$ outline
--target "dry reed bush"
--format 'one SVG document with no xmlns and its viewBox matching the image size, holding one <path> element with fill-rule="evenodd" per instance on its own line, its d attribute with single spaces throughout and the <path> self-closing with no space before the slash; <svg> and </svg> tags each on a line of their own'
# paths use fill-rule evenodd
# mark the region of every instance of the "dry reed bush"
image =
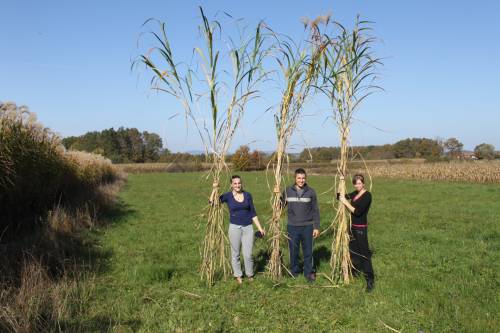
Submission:
<svg viewBox="0 0 500 333">
<path fill-rule="evenodd" d="M 346 192 L 345 180 L 350 178 L 350 173 L 347 167 L 349 162 L 353 156 L 350 147 L 350 130 L 354 114 L 363 100 L 375 91 L 378 87 L 373 85 L 376 67 L 380 64 L 379 60 L 373 57 L 371 47 L 376 40 L 368 34 L 370 30 L 367 21 L 361 21 L 357 18 L 353 30 L 349 31 L 337 22 L 333 22 L 333 26 L 338 32 L 328 33 L 333 37 L 325 54 L 323 71 L 322 76 L 323 82 L 319 88 L 329 100 L 332 108 L 332 117 L 337 126 L 340 140 L 340 158 L 337 164 L 336 190 L 342 197 Z M 352 265 L 349 250 L 351 216 L 347 208 L 343 205 L 333 200 L 336 212 L 331 227 L 334 231 L 334 238 L 332 244 L 332 256 L 330 261 L 332 268 L 332 281 L 340 281 L 347 285 L 352 277 L 351 269 Z"/>
<path fill-rule="evenodd" d="M 46 270 L 41 263 L 31 259 L 24 261 L 19 288 L 9 287 L 0 290 L 0 332 L 39 332 L 66 331 L 75 329 L 79 331 L 78 327 L 69 328 L 67 323 L 71 322 L 73 317 L 85 311 L 85 305 L 92 295 L 95 285 L 95 277 L 79 272 L 64 273 L 63 277 L 55 281 L 48 275 Z"/>
<path fill-rule="evenodd" d="M 24 216 L 31 217 L 26 213 L 41 212 L 54 201 L 59 184 L 57 180 L 62 179 L 64 174 L 69 170 L 60 157 L 63 150 L 59 139 L 56 135 L 36 121 L 36 116 L 28 111 L 27 107 L 19 107 L 10 102 L 0 103 L 0 158 L 2 165 L 0 172 L 0 208 L 3 218 L 0 224 L 4 228 L 14 219 Z"/>
<path fill-rule="evenodd" d="M 12 243 L 5 243 L 0 246 L 0 330 L 12 332 L 31 332 L 66 331 L 65 327 L 75 315 L 83 313 L 92 293 L 95 268 L 88 257 L 93 250 L 91 244 L 81 238 L 79 231 L 83 228 L 92 227 L 100 223 L 94 206 L 91 210 L 87 204 L 81 208 L 68 210 L 59 206 L 49 212 L 45 223 L 33 233 Z M 105 185 L 101 190 L 108 200 L 118 192 L 118 185 Z M 104 206 L 101 201 L 99 207 Z"/>
<path fill-rule="evenodd" d="M 19 289 L 4 290 L 3 297 L 1 301 L 0 314 L 0 324 L 5 330 L 15 332 L 40 332 L 50 330 L 50 324 L 55 322 L 58 315 L 64 311 L 60 305 L 64 306 L 59 297 L 53 293 L 53 285 L 50 280 L 45 271 L 39 263 L 33 262 L 23 264 L 25 265 L 21 276 L 21 284 Z M 4 298 L 10 298 L 10 303 Z"/>
<path fill-rule="evenodd" d="M 82 152 L 66 152 L 57 135 L 36 121 L 36 116 L 23 106 L 19 107 L 13 103 L 0 103 L 0 163 L 2 167 L 0 171 L 0 210 L 3 216 L 0 225 L 10 235 L 19 234 L 34 227 L 54 205 L 59 204 L 78 206 L 81 200 L 86 200 L 98 192 L 97 188 L 102 185 L 112 183 L 123 178 L 122 173 L 106 159 L 101 156 Z"/>
<path fill-rule="evenodd" d="M 79 207 L 70 211 L 61 207 L 58 207 L 48 212 L 47 220 L 49 233 L 49 238 L 53 231 L 58 234 L 65 234 L 70 235 L 84 228 L 91 228 L 96 226 L 97 216 L 97 209 L 95 204 L 91 209 L 90 204 L 84 204 L 83 207 Z M 113 204 L 101 202 L 98 206 L 108 206 Z"/>
<path fill-rule="evenodd" d="M 118 169 L 110 160 L 100 155 L 85 152 L 75 151 L 69 151 L 64 154 L 64 156 L 68 162 L 75 165 L 76 173 L 82 183 L 87 183 L 87 185 L 92 187 L 113 182 L 119 178 Z"/>
<path fill-rule="evenodd" d="M 201 252 L 202 261 L 200 271 L 202 280 L 206 281 L 208 285 L 212 285 L 217 275 L 227 276 L 229 272 L 229 263 L 227 257 L 228 249 L 224 227 L 224 216 L 219 199 L 220 194 L 219 183 L 227 179 L 228 167 L 225 162 L 227 153 L 248 102 L 258 97 L 258 84 L 267 77 L 262 68 L 262 63 L 266 53 L 264 37 L 261 33 L 261 23 L 253 30 L 253 34 L 249 35 L 246 30 L 237 28 L 237 33 L 228 34 L 219 21 L 209 21 L 200 6 L 200 11 L 202 22 L 199 27 L 205 46 L 193 48 L 196 56 L 192 67 L 175 59 L 167 36 L 165 23 L 158 22 L 159 32 L 151 34 L 157 46 L 152 48 L 134 64 L 142 64 L 153 73 L 152 88 L 172 96 L 181 103 L 187 121 L 193 123 L 204 146 L 207 160 L 211 165 L 207 176 L 213 183 L 209 200 L 213 203 L 206 208 L 207 222 Z"/>
<path fill-rule="evenodd" d="M 12 103 L 0 103 L 0 159 L 2 167 L 0 171 L 0 209 L 2 213 L 0 247 L 0 330 L 13 332 L 60 331 L 60 321 L 70 319 L 66 306 L 81 302 L 82 294 L 76 290 L 76 279 L 90 266 L 84 262 L 91 251 L 91 244 L 80 237 L 79 229 L 96 226 L 102 212 L 116 204 L 116 195 L 126 178 L 123 172 L 119 171 L 107 160 L 100 156 L 84 153 L 66 153 L 57 135 L 41 125 L 26 107 L 18 107 Z M 85 253 L 85 258 L 80 257 Z"/>
<path fill-rule="evenodd" d="M 282 264 L 280 248 L 282 239 L 281 220 L 283 205 L 281 196 L 282 188 L 282 183 L 286 174 L 286 163 L 288 159 L 286 152 L 290 140 L 297 125 L 304 104 L 317 82 L 322 54 L 326 48 L 328 41 L 321 36 L 318 24 L 327 23 L 329 16 L 306 22 L 305 27 L 310 35 L 306 46 L 297 43 L 285 36 L 272 32 L 276 40 L 275 57 L 281 70 L 277 72 L 280 77 L 276 80 L 283 85 L 280 104 L 274 114 L 277 143 L 277 147 L 268 164 L 267 169 L 272 168 L 273 188 L 270 201 L 273 211 L 269 224 L 270 258 L 267 268 L 269 274 L 274 281 L 282 277 Z"/>
</svg>

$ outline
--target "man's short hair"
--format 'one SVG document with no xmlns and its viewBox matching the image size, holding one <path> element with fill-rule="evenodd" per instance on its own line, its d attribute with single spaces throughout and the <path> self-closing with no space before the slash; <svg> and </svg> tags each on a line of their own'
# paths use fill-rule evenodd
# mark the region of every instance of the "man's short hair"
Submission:
<svg viewBox="0 0 500 333">
<path fill-rule="evenodd" d="M 306 173 L 305 169 L 301 168 L 299 168 L 295 170 L 295 176 L 299 174 L 307 175 L 306 174 Z"/>
</svg>

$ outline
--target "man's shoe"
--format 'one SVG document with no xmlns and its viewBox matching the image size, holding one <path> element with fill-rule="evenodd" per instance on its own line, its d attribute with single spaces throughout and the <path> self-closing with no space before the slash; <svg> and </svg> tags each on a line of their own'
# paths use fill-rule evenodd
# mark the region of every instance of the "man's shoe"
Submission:
<svg viewBox="0 0 500 333">
<path fill-rule="evenodd" d="M 374 289 L 375 285 L 374 279 L 368 279 L 367 281 L 366 292 L 370 292 Z"/>
<path fill-rule="evenodd" d="M 306 281 L 313 283 L 311 282 L 315 282 L 316 278 L 316 274 L 314 273 L 310 273 L 312 274 L 307 275 L 306 279 L 308 280 Z"/>
</svg>

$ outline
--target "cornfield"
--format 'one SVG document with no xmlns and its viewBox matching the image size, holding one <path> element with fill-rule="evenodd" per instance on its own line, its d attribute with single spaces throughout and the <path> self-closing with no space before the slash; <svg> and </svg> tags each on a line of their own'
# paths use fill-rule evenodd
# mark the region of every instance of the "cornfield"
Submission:
<svg viewBox="0 0 500 333">
<path fill-rule="evenodd" d="M 395 164 L 388 164 L 384 165 L 378 164 L 370 166 L 370 174 L 375 177 L 403 179 L 433 181 L 463 182 L 489 184 L 500 183 L 500 161 L 463 161 L 461 162 L 443 162 L 421 163 Z M 354 172 L 363 172 L 362 169 L 353 169 Z"/>
</svg>

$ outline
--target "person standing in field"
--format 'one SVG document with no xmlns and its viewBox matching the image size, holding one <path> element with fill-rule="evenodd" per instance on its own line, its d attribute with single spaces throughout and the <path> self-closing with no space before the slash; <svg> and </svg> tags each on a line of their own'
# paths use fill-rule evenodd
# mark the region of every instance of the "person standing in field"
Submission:
<svg viewBox="0 0 500 333">
<path fill-rule="evenodd" d="M 260 223 L 254 205 L 252 195 L 248 192 L 244 191 L 242 185 L 241 177 L 234 174 L 231 178 L 231 191 L 225 193 L 220 196 L 220 201 L 227 204 L 230 213 L 229 236 L 231 251 L 231 263 L 234 276 L 238 284 L 241 284 L 243 275 L 241 268 L 240 255 L 240 249 L 242 249 L 245 269 L 245 273 L 250 282 L 253 280 L 254 273 L 252 252 L 253 254 L 254 233 L 252 223 L 256 225 L 261 237 L 266 234 Z M 218 184 L 214 184 L 216 187 Z"/>
<path fill-rule="evenodd" d="M 303 271 L 304 275 L 309 282 L 315 281 L 316 277 L 313 266 L 313 238 L 319 237 L 320 217 L 316 194 L 313 188 L 309 187 L 306 182 L 306 171 L 300 168 L 295 171 L 295 181 L 294 185 L 287 187 L 282 195 L 282 202 L 288 206 L 288 216 L 287 229 L 289 240 L 290 264 L 291 273 L 295 277 L 300 274 L 299 261 L 299 252 L 301 245 L 304 261 L 304 267 Z"/>
<path fill-rule="evenodd" d="M 366 190 L 364 176 L 360 174 L 355 174 L 352 181 L 355 191 L 344 196 L 338 196 L 343 205 L 348 208 L 351 213 L 351 239 L 349 245 L 352 262 L 356 273 L 361 271 L 364 275 L 367 283 L 366 291 L 370 292 L 375 287 L 374 274 L 371 258 L 371 253 L 368 242 L 368 221 L 367 217 L 372 200 L 372 196 L 370 192 Z M 343 176 L 340 181 L 344 181 Z"/>
</svg>

